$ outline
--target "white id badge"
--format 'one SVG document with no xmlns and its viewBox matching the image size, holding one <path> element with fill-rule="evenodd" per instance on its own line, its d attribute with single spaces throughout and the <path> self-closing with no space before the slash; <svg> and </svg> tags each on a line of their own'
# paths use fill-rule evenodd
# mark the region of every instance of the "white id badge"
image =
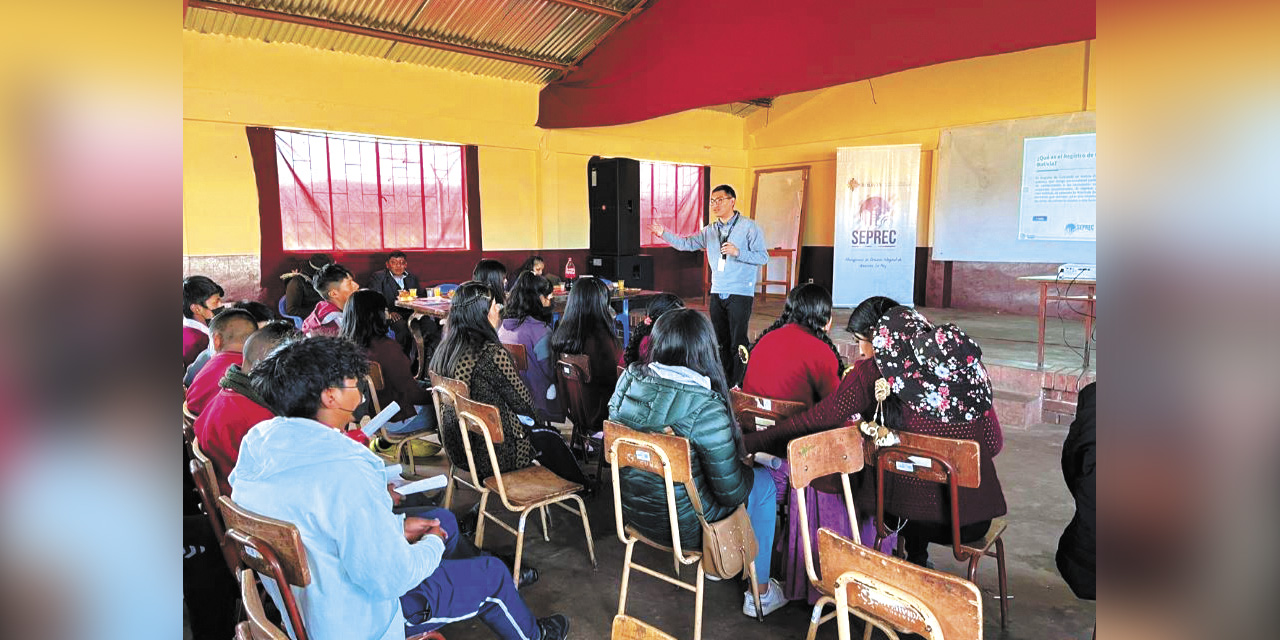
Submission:
<svg viewBox="0 0 1280 640">
<path fill-rule="evenodd" d="M 717 266 L 717 271 L 724 272 L 727 260 L 726 256 L 721 255 Z"/>
</svg>

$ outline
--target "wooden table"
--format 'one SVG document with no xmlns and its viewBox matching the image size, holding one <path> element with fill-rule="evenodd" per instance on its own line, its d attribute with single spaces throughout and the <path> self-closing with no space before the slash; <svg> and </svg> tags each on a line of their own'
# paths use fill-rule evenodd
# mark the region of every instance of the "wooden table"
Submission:
<svg viewBox="0 0 1280 640">
<path fill-rule="evenodd" d="M 439 319 L 447 318 L 452 302 L 447 298 L 401 298 L 396 301 L 396 306 Z M 630 316 L 630 304 L 632 300 L 650 298 L 664 292 L 635 288 L 627 288 L 623 294 L 613 291 L 611 297 L 611 302 L 621 302 L 623 314 Z M 552 295 L 552 307 L 557 317 L 562 313 L 567 303 L 568 293 Z M 630 340 L 630 321 L 623 323 L 623 345 L 628 344 Z"/>
<path fill-rule="evenodd" d="M 1040 290 L 1038 313 L 1038 344 L 1037 369 L 1043 369 L 1044 361 L 1047 301 L 1073 301 L 1085 303 L 1084 322 L 1084 369 L 1089 367 L 1096 299 L 1096 279 L 1062 278 L 1052 276 L 1026 276 L 1018 278 L 1018 280 L 1038 283 Z M 1068 295 L 1070 287 L 1081 286 L 1084 290 L 1084 295 Z M 1048 290 L 1051 285 L 1058 290 L 1051 296 Z"/>
</svg>

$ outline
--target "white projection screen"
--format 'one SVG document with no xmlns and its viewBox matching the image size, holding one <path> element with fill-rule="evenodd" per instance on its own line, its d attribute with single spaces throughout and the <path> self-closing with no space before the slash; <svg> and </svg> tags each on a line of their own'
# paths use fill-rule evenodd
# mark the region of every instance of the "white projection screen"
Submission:
<svg viewBox="0 0 1280 640">
<path fill-rule="evenodd" d="M 940 261 L 1061 263 L 1096 263 L 1096 241 L 1019 240 L 1019 219 L 1023 170 L 1024 140 L 1096 132 L 1096 115 L 1093 111 L 1070 114 L 1012 120 L 945 129 L 941 133 L 938 156 L 938 172 L 933 215 L 934 242 L 932 259 Z"/>
</svg>

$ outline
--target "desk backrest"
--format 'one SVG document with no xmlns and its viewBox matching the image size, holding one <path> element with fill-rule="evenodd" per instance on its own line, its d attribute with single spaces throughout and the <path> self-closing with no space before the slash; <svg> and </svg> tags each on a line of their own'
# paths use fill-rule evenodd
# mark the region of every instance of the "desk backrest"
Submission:
<svg viewBox="0 0 1280 640">
<path fill-rule="evenodd" d="M 883 554 L 844 538 L 824 527 L 818 530 L 818 545 L 824 583 L 831 593 L 842 587 L 847 595 L 848 606 L 868 614 L 900 630 L 939 640 L 946 639 L 980 640 L 982 636 L 982 609 L 980 592 L 973 583 L 956 576 L 918 566 L 904 560 Z"/>
<path fill-rule="evenodd" d="M 946 438 L 899 431 L 900 444 L 890 447 L 882 447 L 877 452 L 877 465 L 884 464 L 887 472 L 914 477 L 943 484 L 948 484 L 948 467 L 954 475 L 958 486 L 966 488 L 977 488 L 981 481 L 980 458 L 980 445 L 972 440 Z"/>
<path fill-rule="evenodd" d="M 528 370 L 528 360 L 527 351 L 524 345 L 519 343 L 503 343 L 503 347 L 509 352 L 515 362 L 516 366 L 519 371 L 523 372 Z"/>
<path fill-rule="evenodd" d="M 777 422 L 802 412 L 808 407 L 802 402 L 772 399 L 762 396 L 747 393 L 739 389 L 730 389 L 730 398 L 736 419 L 745 433 L 766 429 L 773 426 Z"/>
</svg>

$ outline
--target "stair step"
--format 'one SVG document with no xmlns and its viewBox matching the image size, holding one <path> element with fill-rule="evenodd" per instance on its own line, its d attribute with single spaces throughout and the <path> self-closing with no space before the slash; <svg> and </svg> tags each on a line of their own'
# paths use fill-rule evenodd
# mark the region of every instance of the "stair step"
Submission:
<svg viewBox="0 0 1280 640">
<path fill-rule="evenodd" d="M 1043 378 L 1042 372 L 1033 369 L 995 364 L 988 364 L 987 369 L 993 388 L 1017 393 L 1037 396 L 1041 393 Z"/>
<path fill-rule="evenodd" d="M 1000 389 L 995 389 L 993 394 L 996 413 L 1002 428 L 1010 428 L 1023 430 L 1041 422 L 1042 406 L 1042 401 L 1039 393 L 1035 394 L 1022 393 Z"/>
</svg>

